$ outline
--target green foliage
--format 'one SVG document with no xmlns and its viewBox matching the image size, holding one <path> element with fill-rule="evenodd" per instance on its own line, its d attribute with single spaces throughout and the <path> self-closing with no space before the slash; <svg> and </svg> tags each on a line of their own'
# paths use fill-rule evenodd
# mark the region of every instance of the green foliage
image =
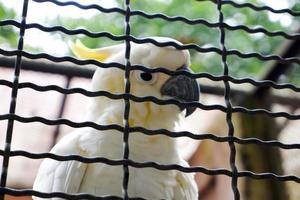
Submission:
<svg viewBox="0 0 300 200">
<path fill-rule="evenodd" d="M 285 83 L 287 82 L 295 85 L 299 87 L 300 87 L 300 83 L 299 79 L 300 75 L 300 69 L 299 65 L 295 64 L 294 63 L 285 74 L 281 76 L 279 82 L 281 83 Z M 298 56 L 300 56 L 299 54 Z"/>
<path fill-rule="evenodd" d="M 149 19 L 139 16 L 131 16 L 130 22 L 131 26 L 131 34 L 137 37 L 160 36 L 165 36 L 174 38 L 185 44 L 194 43 L 200 46 L 208 47 L 212 46 L 216 47 L 220 47 L 220 34 L 218 28 L 209 28 L 201 24 L 193 25 L 189 25 L 182 22 L 170 22 L 160 19 Z M 140 10 L 149 13 L 163 13 L 169 16 L 182 16 L 191 19 L 204 19 L 213 23 L 218 21 L 218 14 L 216 4 L 211 1 L 202 1 L 186 0 L 183 4 L 182 0 L 131 0 L 131 10 Z M 262 34 L 249 34 L 242 30 L 236 31 L 230 31 L 226 30 L 226 49 L 237 49 L 243 52 L 258 52 L 265 55 L 274 53 L 284 40 L 282 37 L 269 37 Z M 93 32 L 107 31 L 115 35 L 122 35 L 124 32 L 124 16 L 120 14 L 108 14 L 102 13 L 88 20 L 84 19 L 59 18 L 52 22 L 52 25 L 63 25 L 70 29 L 80 28 L 84 25 L 85 28 Z M 271 22 L 268 12 L 257 12 L 247 8 L 239 9 L 225 4 L 222 8 L 225 22 L 234 25 L 245 25 L 253 28 L 258 27 L 263 27 L 269 30 L 274 31 L 280 30 L 289 32 L 288 27 L 284 27 L 278 22 Z M 223 74 L 223 69 L 221 60 L 221 56 L 215 53 L 199 53 L 195 51 L 191 51 L 192 57 L 192 69 L 196 72 L 207 72 L 217 75 Z M 255 77 L 264 71 L 264 63 L 256 59 L 241 59 L 234 56 L 228 56 L 228 64 L 230 68 L 230 74 L 239 77 L 247 77 L 245 76 Z M 79 36 L 83 43 L 92 48 L 118 43 L 105 38 L 95 39 L 84 36 Z M 62 40 L 67 40 L 74 39 L 68 36 L 62 35 Z M 119 7 L 123 7 L 123 1 L 118 0 Z M 256 0 L 251 1 L 257 4 Z"/>
<path fill-rule="evenodd" d="M 17 45 L 17 34 L 16 29 L 10 26 L 4 26 L 6 27 L 0 26 L 0 44 L 4 44 L 14 47 Z M 14 11 L 10 9 L 5 8 L 2 2 L 0 2 L 0 20 L 11 19 L 15 18 L 16 15 Z"/>
</svg>

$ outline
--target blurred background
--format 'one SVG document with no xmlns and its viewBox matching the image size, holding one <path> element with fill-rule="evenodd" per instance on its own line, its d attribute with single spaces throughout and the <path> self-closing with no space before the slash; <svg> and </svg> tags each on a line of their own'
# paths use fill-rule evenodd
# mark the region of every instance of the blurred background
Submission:
<svg viewBox="0 0 300 200">
<path fill-rule="evenodd" d="M 40 3 L 29 1 L 27 23 L 38 23 L 48 27 L 61 26 L 71 30 L 83 28 L 93 32 L 109 32 L 114 35 L 124 35 L 124 15 L 116 13 L 103 13 L 94 9 L 83 10 L 73 6 L 58 6 L 50 2 Z M 50 119 L 65 118 L 77 122 L 82 122 L 88 98 L 80 94 L 64 95 L 54 91 L 40 92 L 30 89 L 19 89 L 16 114 L 26 117 L 39 116 Z M 219 47 L 220 34 L 218 28 L 210 28 L 202 24 L 190 25 L 180 22 L 170 22 L 160 19 L 149 19 L 139 16 L 130 17 L 132 35 L 139 38 L 151 36 L 163 36 L 175 38 L 185 44 L 193 43 L 203 47 Z M 254 144 L 240 145 L 236 144 L 238 170 L 249 170 L 256 173 L 270 172 L 280 175 L 291 175 L 300 176 L 300 149 L 285 150 L 275 147 L 266 147 Z M 42 59 L 32 60 L 24 58 L 23 67 L 20 76 L 20 82 L 30 82 L 40 85 L 56 85 L 67 88 L 79 87 L 89 89 L 90 76 L 95 66 L 76 66 L 69 62 L 57 63 Z M 273 89 L 265 87 L 255 87 L 249 84 L 239 84 L 229 83 L 232 89 L 231 98 L 233 106 L 242 106 L 253 109 L 261 108 L 274 112 L 286 112 L 296 115 L 300 115 L 300 93 L 289 89 Z M 263 140 L 278 140 L 286 144 L 300 143 L 300 121 L 281 118 L 273 118 L 263 115 L 234 114 L 233 119 L 235 130 L 235 136 L 243 138 L 257 138 Z M 244 59 L 230 54 L 227 58 L 230 76 L 237 78 L 251 78 L 258 81 L 269 80 L 279 83 L 289 83 L 300 87 L 300 64 L 281 64 L 275 61 L 262 61 L 256 58 Z M 280 36 L 271 37 L 261 33 L 250 34 L 242 30 L 226 30 L 226 49 L 236 49 L 244 53 L 255 52 L 264 55 L 276 54 L 285 57 L 300 57 L 300 39 L 289 40 Z M 248 8 L 237 8 L 225 3 L 222 7 L 226 23 L 232 26 L 243 25 L 253 28 L 262 27 L 270 31 L 283 31 L 289 34 L 299 34 L 300 26 L 300 17 L 285 13 L 278 14 L 268 11 L 258 11 Z M 91 48 L 101 47 L 119 43 L 104 37 L 98 38 L 91 38 L 84 35 L 67 35 L 61 32 L 44 32 L 38 29 L 32 28 L 25 31 L 24 50 L 33 54 L 46 53 L 57 57 L 73 56 L 69 50 L 67 42 L 79 39 L 87 46 Z M 131 10 L 141 10 L 148 13 L 162 13 L 169 16 L 182 16 L 189 19 L 204 19 L 212 23 L 218 22 L 217 6 L 214 1 L 188 0 L 131 0 Z M 12 150 L 23 150 L 33 152 L 47 152 L 60 137 L 71 132 L 73 128 L 64 125 L 50 126 L 40 123 L 22 123 L 15 121 L 12 143 Z M 222 168 L 230 170 L 228 143 L 220 143 L 209 140 L 197 141 L 181 138 L 179 142 L 182 154 L 193 166 L 203 166 L 211 169 Z M 265 199 L 270 200 L 300 200 L 300 184 L 292 181 L 284 182 L 269 179 L 257 180 L 249 178 L 239 178 L 238 185 L 243 200 Z M 199 109 L 183 123 L 181 129 L 190 131 L 196 134 L 213 134 L 225 137 L 228 133 L 225 114 L 220 111 L 204 111 Z M 36 173 L 41 160 L 35 160 L 22 157 L 11 157 L 8 174 L 8 186 L 12 188 L 31 188 Z M 232 200 L 231 178 L 227 176 L 208 176 L 199 172 L 196 177 L 203 200 Z M 195 73 L 208 73 L 218 77 L 224 73 L 220 54 L 214 53 L 201 53 L 191 50 L 192 68 Z M 216 82 L 202 77 L 199 81 L 201 88 L 201 103 L 208 105 L 219 104 L 224 105 L 224 87 L 222 81 Z M 0 0 L 0 21 L 12 19 L 21 22 L 22 0 Z M 19 30 L 15 26 L 1 26 L 0 27 L 0 49 L 8 51 L 17 49 Z M 299 0 L 234 0 L 238 3 L 252 3 L 258 6 L 269 6 L 275 9 L 287 8 L 300 13 L 300 4 Z M 0 80 L 13 81 L 13 63 L 15 56 L 7 57 L 0 55 Z M 8 114 L 11 88 L 0 84 L 0 115 Z M 124 8 L 122 0 L 76 0 L 83 5 L 96 4 L 106 8 L 118 7 Z M 4 148 L 7 121 L 3 119 L 0 123 L 0 149 Z M 58 70 L 54 73 L 44 73 L 52 67 L 56 69 L 82 69 L 85 73 L 74 75 Z"/>
</svg>

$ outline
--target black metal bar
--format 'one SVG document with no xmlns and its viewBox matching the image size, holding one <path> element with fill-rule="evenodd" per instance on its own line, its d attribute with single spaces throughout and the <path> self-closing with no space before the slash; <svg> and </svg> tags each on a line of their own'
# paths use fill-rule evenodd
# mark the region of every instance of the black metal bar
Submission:
<svg viewBox="0 0 300 200">
<path fill-rule="evenodd" d="M 11 144 L 14 125 L 14 121 L 13 119 L 9 119 L 8 121 L 6 133 L 6 137 L 5 141 L 3 158 L 2 169 L 1 174 L 0 187 L 6 187 L 7 178 L 9 161 L 10 157 L 11 149 Z M 15 63 L 15 67 L 13 85 L 11 92 L 11 98 L 10 103 L 9 114 L 14 114 L 16 109 L 16 105 L 18 90 L 19 79 L 21 68 L 22 57 L 23 56 L 19 55 L 16 58 Z M 19 31 L 18 51 L 19 50 L 23 50 L 24 39 L 25 31 L 26 19 L 28 8 L 28 0 L 24 0 L 23 3 L 22 18 L 21 25 Z M 2 190 L 0 190 L 0 200 L 4 200 L 5 196 L 5 192 Z"/>
<path fill-rule="evenodd" d="M 124 125 L 123 142 L 123 159 L 128 161 L 130 152 L 129 147 L 129 131 L 130 127 L 129 123 L 130 107 L 130 103 L 129 98 L 124 98 L 124 102 L 125 104 L 123 120 Z M 125 94 L 130 94 L 130 72 L 131 68 L 130 57 L 130 53 L 131 49 L 130 40 L 127 38 L 125 41 L 125 62 L 126 64 L 124 81 L 125 83 Z M 129 198 L 128 192 L 129 178 L 129 168 L 128 164 L 123 163 L 123 189 L 122 187 L 123 194 L 123 198 L 124 200 L 128 200 Z M 130 28 L 130 0 L 124 0 L 124 4 L 126 9 L 125 20 L 125 35 L 128 37 L 130 34 L 131 29 Z"/>
<path fill-rule="evenodd" d="M 199 140 L 206 140 L 204 139 L 212 140 L 218 142 L 234 142 L 240 144 L 253 144 L 271 146 L 275 147 L 279 147 L 283 149 L 300 149 L 300 144 L 295 143 L 293 144 L 285 144 L 280 142 L 276 140 L 270 140 L 266 141 L 255 138 L 240 138 L 233 136 L 226 136 L 222 137 L 211 134 L 207 134 L 203 133 L 204 134 L 199 135 L 186 131 L 181 131 L 175 133 L 164 129 L 152 130 L 146 129 L 142 127 L 130 127 L 129 132 L 139 132 L 143 133 L 147 135 L 165 135 L 171 137 L 188 137 L 192 139 Z M 31 117 L 23 117 L 19 115 L 3 114 L 5 115 L 0 115 L 0 120 L 7 120 L 12 119 L 24 123 L 28 123 L 37 122 L 42 123 L 48 125 L 66 125 L 75 128 L 89 127 L 93 128 L 97 130 L 115 130 L 120 132 L 124 132 L 124 127 L 115 124 L 113 125 L 100 125 L 89 121 L 81 122 L 75 122 L 64 118 L 60 119 L 52 120 L 45 118 L 37 116 Z"/>
<path fill-rule="evenodd" d="M 40 72 L 50 73 L 62 75 L 70 77 L 76 77 L 91 78 L 95 70 L 84 66 L 82 66 L 77 63 L 70 63 L 60 64 L 55 62 L 56 58 L 52 62 L 45 60 L 31 60 L 22 58 L 22 69 Z M 229 76 L 215 76 L 208 73 L 203 73 L 192 74 L 188 72 L 180 72 L 180 74 L 183 74 L 192 78 L 205 78 L 209 79 L 213 81 L 220 81 L 227 80 L 233 83 L 238 84 L 248 83 L 258 87 L 271 87 L 275 89 L 288 89 L 292 90 L 296 92 L 300 92 L 300 87 L 290 84 L 279 84 L 271 80 L 267 80 L 263 79 L 259 81 L 249 78 L 236 78 Z M 178 71 L 171 71 L 164 68 L 159 68 L 151 69 L 144 66 L 136 65 L 132 65 L 131 68 L 133 70 L 137 70 L 136 69 L 151 73 L 165 73 L 169 75 L 179 75 Z M 9 68 L 14 68 L 14 58 L 10 57 L 0 56 L 0 67 Z M 117 67 L 123 69 L 122 65 L 115 63 L 98 63 L 99 68 L 102 64 L 102 67 Z M 297 44 L 291 46 L 297 46 L 298 42 Z M 201 92 L 207 91 L 206 89 Z M 292 52 L 298 52 L 296 51 L 291 51 Z"/>
<path fill-rule="evenodd" d="M 202 24 L 212 28 L 217 28 L 221 26 L 229 30 L 241 30 L 245 31 L 249 33 L 263 33 L 268 36 L 274 37 L 275 36 L 281 36 L 287 39 L 296 40 L 300 38 L 300 34 L 289 34 L 283 31 L 270 31 L 262 27 L 258 28 L 250 28 L 244 25 L 242 25 L 232 26 L 224 22 L 213 23 L 208 21 L 204 19 L 196 19 L 192 20 L 182 16 L 168 16 L 164 14 L 160 13 L 151 14 L 143 12 L 144 11 L 135 10 L 128 13 L 132 16 L 139 16 L 143 17 L 147 19 L 163 19 L 167 21 L 173 22 L 174 21 L 180 21 L 191 25 Z M 43 0 L 33 0 L 41 3 L 45 2 L 49 2 L 62 6 L 71 6 L 69 5 L 75 6 L 81 9 L 95 9 L 101 12 L 108 13 L 112 13 L 112 12 L 121 14 L 126 15 L 126 10 L 118 8 L 113 8 L 107 9 L 95 4 L 89 5 L 88 6 L 82 5 L 76 2 L 72 1 L 63 2 L 54 0 L 49 1 Z M 294 12 L 291 14 L 299 14 Z M 235 5 L 236 7 L 236 4 L 232 4 Z"/>
<path fill-rule="evenodd" d="M 237 184 L 238 180 L 238 172 L 237 168 L 235 164 L 236 158 L 236 150 L 234 142 L 228 142 L 230 150 L 230 165 L 233 175 L 232 173 L 231 186 L 233 191 L 234 197 L 235 200 L 239 200 L 240 199 L 240 195 Z M 228 137 L 233 137 L 234 135 L 234 127 L 232 121 L 232 107 L 230 97 L 230 92 L 231 90 L 230 85 L 228 81 L 224 81 L 225 90 L 224 93 L 224 98 L 227 110 L 226 115 L 226 119 L 228 130 Z M 222 27 L 219 28 L 220 32 L 220 45 L 222 49 L 222 60 L 224 71 L 223 75 L 228 77 L 229 71 L 229 70 L 227 62 L 227 49 L 225 45 L 225 29 Z M 219 15 L 219 23 L 223 22 L 224 18 L 222 10 L 222 0 L 218 0 L 217 3 L 217 7 Z"/>
<path fill-rule="evenodd" d="M 294 108 L 300 108 L 300 97 L 295 96 L 297 95 L 287 96 L 274 94 L 270 96 L 270 103 L 273 104 L 279 104 L 293 107 Z M 206 94 L 221 96 L 225 95 L 224 94 L 224 88 L 218 86 L 205 84 L 201 83 L 201 93 Z M 241 100 L 248 96 L 250 92 L 252 95 L 252 92 L 247 90 L 243 90 L 235 89 L 231 88 L 231 98 L 232 102 L 236 105 L 240 105 L 242 101 Z M 261 86 L 264 87 L 266 86 Z"/>
<path fill-rule="evenodd" d="M 300 12 L 298 11 L 294 11 L 290 9 L 275 9 L 271 7 L 267 6 L 261 6 L 255 5 L 251 3 L 238 3 L 234 1 L 233 1 L 228 0 L 223 2 L 224 6 L 226 4 L 228 4 L 234 7 L 239 8 L 249 8 L 255 11 L 267 11 L 275 13 L 280 13 L 282 14 L 287 13 L 295 17 L 299 17 L 300 16 Z"/>
<path fill-rule="evenodd" d="M 11 156 L 22 156 L 34 159 L 49 158 L 60 161 L 76 160 L 85 163 L 102 163 L 113 166 L 121 166 L 125 164 L 132 167 L 137 168 L 152 168 L 165 171 L 170 170 L 176 170 L 187 173 L 192 173 L 199 172 L 208 175 L 224 175 L 228 177 L 233 177 L 233 172 L 227 169 L 222 168 L 212 169 L 206 168 L 202 166 L 197 166 L 189 167 L 183 166 L 176 164 L 162 164 L 154 162 L 148 161 L 150 162 L 139 162 L 128 159 L 129 160 L 119 159 L 117 160 L 104 157 L 85 157 L 77 155 L 70 155 L 64 156 L 51 153 L 30 153 L 26 151 L 12 151 Z M 296 183 L 300 183 L 300 177 L 293 175 L 279 175 L 271 173 L 256 173 L 248 171 L 239 171 L 238 177 L 247 177 L 258 180 L 265 179 L 272 179 L 284 182 L 291 181 Z M 0 155 L 4 152 L 0 149 Z"/>
<path fill-rule="evenodd" d="M 182 50 L 187 49 L 191 50 L 195 50 L 201 53 L 211 53 L 213 52 L 222 55 L 222 50 L 216 47 L 202 47 L 196 44 L 185 44 L 181 45 L 172 41 L 168 42 L 159 42 L 151 38 L 137 38 L 131 35 L 127 37 L 123 36 L 118 37 L 116 36 L 111 36 L 114 40 L 118 40 L 129 38 L 133 42 L 138 44 L 151 43 L 159 47 L 164 47 L 171 46 L 177 49 Z M 258 59 L 262 61 L 276 61 L 281 63 L 290 64 L 296 64 L 300 65 L 300 58 L 298 57 L 284 58 L 278 55 L 264 55 L 260 53 L 254 52 L 245 53 L 235 49 L 227 50 L 227 56 L 237 56 L 241 58 L 254 58 Z M 92 64 L 99 65 L 99 62 L 93 60 L 89 60 L 89 62 L 80 61 L 76 59 L 66 56 L 60 58 L 47 54 L 43 53 L 37 54 L 32 54 L 21 50 L 22 56 L 32 59 L 38 59 L 43 58 L 51 60 L 59 60 L 55 62 L 69 61 L 80 65 L 87 64 Z M 7 56 L 12 56 L 20 54 L 20 51 L 8 51 L 0 48 L 0 54 Z M 105 63 L 100 66 L 105 67 Z"/>
<path fill-rule="evenodd" d="M 31 71 L 48 73 L 66 76 L 71 77 L 75 77 L 90 78 L 92 77 L 95 70 L 88 68 L 87 67 L 68 63 L 63 64 L 52 62 L 45 60 L 31 60 L 22 58 L 22 70 L 27 70 Z M 7 68 L 13 68 L 14 66 L 14 62 L 15 58 L 14 56 L 12 57 L 0 56 L 0 67 Z"/>
<path fill-rule="evenodd" d="M 55 0 L 31 0 L 40 3 L 46 2 L 50 2 L 60 6 L 67 6 L 72 5 L 82 9 L 95 9 L 105 13 L 119 13 L 125 15 L 126 11 L 122 9 L 118 8 L 108 8 L 108 9 L 95 4 L 89 5 L 82 5 L 74 1 L 67 1 L 63 2 Z M 295 17 L 299 17 L 300 16 L 300 12 L 298 11 L 294 11 L 290 9 L 275 9 L 268 6 L 259 6 L 249 3 L 239 3 L 232 1 L 228 0 L 223 3 L 223 5 L 228 4 L 237 8 L 249 8 L 256 11 L 269 11 L 275 13 L 287 13 Z M 216 1 L 208 0 L 209 1 L 215 2 Z M 200 1 L 204 1 L 202 0 L 197 0 Z"/>
<path fill-rule="evenodd" d="M 221 105 L 206 105 L 201 103 L 193 102 L 192 103 L 188 102 L 184 103 L 174 99 L 164 100 L 151 96 L 140 97 L 129 94 L 113 94 L 106 91 L 101 91 L 93 92 L 80 88 L 65 89 L 60 87 L 56 85 L 42 86 L 34 85 L 36 84 L 25 82 L 27 83 L 20 83 L 20 88 L 30 88 L 34 89 L 38 91 L 48 91 L 52 90 L 68 94 L 79 93 L 88 96 L 92 97 L 99 96 L 104 96 L 113 99 L 123 99 L 127 98 L 131 100 L 136 102 L 140 102 L 151 101 L 159 105 L 168 105 L 172 104 L 177 105 L 181 107 L 196 107 L 206 111 L 213 110 L 218 110 L 223 112 L 227 112 L 227 108 Z M 273 112 L 263 109 L 249 109 L 242 107 L 236 106 L 232 108 L 232 112 L 238 112 L 250 114 L 254 115 L 255 114 L 264 114 L 273 117 L 283 117 L 288 119 L 295 120 L 300 119 L 300 115 L 296 114 L 292 114 L 285 112 Z M 6 85 L 12 87 L 11 82 L 4 80 L 0 80 L 0 85 Z"/>
<path fill-rule="evenodd" d="M 111 195 L 100 196 L 96 196 L 91 194 L 85 193 L 74 194 L 59 192 L 53 192 L 49 193 L 31 190 L 32 189 L 14 189 L 6 187 L 4 188 L 0 188 L 0 190 L 2 190 L 7 194 L 15 196 L 37 196 L 43 198 L 47 198 L 47 199 L 51 198 L 55 199 L 60 198 L 58 199 L 78 200 L 86 199 L 93 200 L 122 200 L 122 198 L 117 196 Z M 130 200 L 146 200 L 146 199 L 136 197 L 138 198 L 130 198 Z"/>
<path fill-rule="evenodd" d="M 178 49 L 192 49 L 202 53 L 214 52 L 222 56 L 222 50 L 216 47 L 202 47 L 196 44 L 189 44 L 181 45 L 177 43 L 173 42 L 158 42 L 153 39 L 149 38 L 137 38 L 131 35 L 127 36 L 125 35 L 117 36 L 110 33 L 106 32 L 93 33 L 85 29 L 80 29 L 70 30 L 65 28 L 61 26 L 48 27 L 42 26 L 44 25 L 33 23 L 35 24 L 27 24 L 25 29 L 35 28 L 47 32 L 59 31 L 64 33 L 70 35 L 84 34 L 90 37 L 96 38 L 101 37 L 106 37 L 116 41 L 120 41 L 128 38 L 132 41 L 136 43 L 151 43 L 161 47 L 166 46 L 172 46 Z M 243 58 L 256 58 L 263 61 L 276 60 L 282 63 L 295 63 L 300 64 L 300 59 L 296 57 L 292 58 L 283 58 L 277 55 L 263 55 L 259 53 L 255 52 L 246 53 L 233 49 L 232 50 L 228 50 L 227 55 L 234 55 Z M 234 27 L 230 28 L 230 30 L 238 30 L 244 27 L 242 30 L 244 30 L 250 33 L 257 33 L 261 32 L 273 36 L 282 35 L 277 32 L 273 32 L 269 33 L 264 30 L 260 30 L 261 28 L 254 29 L 254 30 L 250 29 L 246 26 L 239 25 Z M 18 27 L 20 26 L 20 23 L 14 20 L 6 20 L 4 21 L 0 21 L 0 26 L 5 26 L 10 25 Z M 293 39 L 297 40 L 300 38 L 300 34 L 296 33 L 295 35 L 285 36 L 289 39 L 293 38 Z M 212 28 L 223 27 L 227 27 L 230 25 L 222 24 L 216 24 L 212 26 Z"/>
</svg>

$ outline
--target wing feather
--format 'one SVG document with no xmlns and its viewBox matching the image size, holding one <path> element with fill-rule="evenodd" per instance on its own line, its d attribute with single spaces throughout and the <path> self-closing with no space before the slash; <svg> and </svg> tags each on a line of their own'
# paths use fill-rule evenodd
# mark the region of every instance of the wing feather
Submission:
<svg viewBox="0 0 300 200">
<path fill-rule="evenodd" d="M 198 200 L 198 187 L 195 181 L 194 177 L 194 173 L 188 173 L 178 172 L 176 176 L 176 182 L 177 182 L 176 186 L 174 190 L 174 200 Z M 187 162 L 183 160 L 181 160 L 181 165 L 188 167 L 189 166 Z"/>
<path fill-rule="evenodd" d="M 37 174 L 33 187 L 34 190 L 47 193 L 52 192 L 58 192 L 75 193 L 79 191 L 87 166 L 87 164 L 72 160 L 70 161 L 57 161 L 52 159 L 46 158 L 42 163 Z M 78 139 L 80 138 L 80 134 L 76 133 L 70 133 L 70 137 L 69 135 L 62 139 L 50 152 L 59 155 L 80 155 L 81 150 L 78 144 Z M 33 197 L 36 200 L 43 198 Z"/>
<path fill-rule="evenodd" d="M 197 186 L 195 182 L 193 174 L 188 173 L 190 174 L 179 172 L 176 178 L 177 183 L 177 187 L 174 190 L 174 200 L 184 200 L 182 199 L 191 200 L 198 200 L 198 191 Z"/>
</svg>

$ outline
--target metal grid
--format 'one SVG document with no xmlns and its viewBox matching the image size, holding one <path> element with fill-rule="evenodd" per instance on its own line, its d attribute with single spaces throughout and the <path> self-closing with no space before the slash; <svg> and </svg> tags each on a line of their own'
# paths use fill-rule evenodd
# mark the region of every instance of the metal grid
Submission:
<svg viewBox="0 0 300 200">
<path fill-rule="evenodd" d="M 0 49 L 0 54 L 6 56 L 16 56 L 13 82 L 0 80 L 0 84 L 11 87 L 11 100 L 8 114 L 0 115 L 0 120 L 8 120 L 4 150 L 0 150 L 3 161 L 0 188 L 1 200 L 6 193 L 14 196 L 33 195 L 47 198 L 56 197 L 71 199 L 130 199 L 127 192 L 129 173 L 128 167 L 142 168 L 149 167 L 161 170 L 177 170 L 188 173 L 197 172 L 209 175 L 225 175 L 231 177 L 231 185 L 235 200 L 240 199 L 239 189 L 237 185 L 238 178 L 245 177 L 256 179 L 273 179 L 277 181 L 292 181 L 300 183 L 300 177 L 292 175 L 278 175 L 271 173 L 256 173 L 249 171 L 238 171 L 235 164 L 236 156 L 235 144 L 254 144 L 277 147 L 285 149 L 300 149 L 300 144 L 285 144 L 276 140 L 264 141 L 257 138 L 250 138 L 244 139 L 234 136 L 234 127 L 232 123 L 232 114 L 240 112 L 253 115 L 262 114 L 272 117 L 282 117 L 291 120 L 299 120 L 300 116 L 284 112 L 273 112 L 263 109 L 249 109 L 238 106 L 232 106 L 230 96 L 231 90 L 229 82 L 238 84 L 249 83 L 258 87 L 270 87 L 276 89 L 289 89 L 295 92 L 300 92 L 300 88 L 291 84 L 279 84 L 269 80 L 257 81 L 247 78 L 239 79 L 231 77 L 228 73 L 227 56 L 234 55 L 243 58 L 256 58 L 263 61 L 274 61 L 286 64 L 300 64 L 300 58 L 296 57 L 284 58 L 278 55 L 262 55 L 258 53 L 243 53 L 237 50 L 227 49 L 225 45 L 225 30 L 241 30 L 251 33 L 263 33 L 271 37 L 280 36 L 290 40 L 300 40 L 300 34 L 290 34 L 280 31 L 273 32 L 263 28 L 251 28 L 242 25 L 234 26 L 226 24 L 223 20 L 222 6 L 228 4 L 237 8 L 247 7 L 257 11 L 262 11 L 266 10 L 275 13 L 287 13 L 293 16 L 300 16 L 300 13 L 288 9 L 276 10 L 266 6 L 261 7 L 248 3 L 241 4 L 230 1 L 216 1 L 219 18 L 218 23 L 212 23 L 202 19 L 191 20 L 181 16 L 171 17 L 160 13 L 152 14 L 130 9 L 130 0 L 124 0 L 125 9 L 117 8 L 106 9 L 98 5 L 82 5 L 72 1 L 62 2 L 55 0 L 31 0 L 38 3 L 51 2 L 59 6 L 75 6 L 84 10 L 94 9 L 106 13 L 119 13 L 123 15 L 125 20 L 124 35 L 116 36 L 108 32 L 93 33 L 83 29 L 69 30 L 60 26 L 48 27 L 35 23 L 30 24 L 26 23 L 29 0 L 23 0 L 22 21 L 8 20 L 0 21 L 0 26 L 14 26 L 19 28 L 19 40 L 17 50 L 11 51 Z M 123 198 L 112 196 L 99 197 L 88 194 L 69 194 L 57 192 L 51 193 L 46 193 L 30 190 L 19 190 L 6 187 L 9 159 L 14 156 L 22 156 L 33 159 L 50 158 L 60 161 L 73 160 L 88 163 L 98 162 L 116 166 L 123 166 Z M 36 154 L 24 151 L 11 151 L 11 142 L 13 131 L 14 121 L 25 123 L 40 122 L 49 125 L 58 125 L 63 124 L 73 127 L 90 127 L 100 130 L 115 130 L 123 132 L 123 160 L 111 160 L 103 157 L 89 158 L 75 155 L 61 156 L 48 153 L 42 153 Z M 65 94 L 79 93 L 89 97 L 104 96 L 113 99 L 123 99 L 125 103 L 124 126 L 114 125 L 103 126 L 89 121 L 78 123 L 65 119 L 52 120 L 36 116 L 32 117 L 23 117 L 15 114 L 15 110 L 18 92 L 21 88 L 29 88 L 39 91 L 55 91 Z M 167 165 L 162 165 L 152 162 L 137 162 L 129 159 L 129 150 L 128 141 L 129 133 L 138 131 L 148 135 L 162 134 L 171 137 L 188 137 L 198 140 L 208 139 L 218 142 L 228 142 L 230 149 L 230 161 L 231 170 L 221 169 L 209 169 L 201 166 L 193 167 L 185 167 L 173 164 Z M 91 92 L 80 88 L 67 89 L 55 85 L 41 86 L 29 82 L 19 83 L 19 76 L 22 65 L 22 58 L 37 59 L 43 58 L 55 62 L 62 62 L 67 61 L 79 65 L 93 64 L 102 68 L 117 67 L 125 71 L 125 90 L 123 94 L 112 94 L 106 91 Z M 178 132 L 174 134 L 167 130 L 148 130 L 142 127 L 130 127 L 128 121 L 130 109 L 130 100 L 138 102 L 151 101 L 160 105 L 173 104 L 183 107 L 195 107 L 205 110 L 218 110 L 226 113 L 226 120 L 228 128 L 228 135 L 224 137 L 208 134 L 196 135 L 186 131 Z M 223 81 L 225 89 L 224 97 L 225 105 L 205 105 L 198 102 L 188 102 L 184 103 L 173 100 L 161 100 L 151 96 L 143 97 L 134 96 L 130 94 L 129 71 L 138 69 L 151 73 L 161 72 L 170 75 L 182 74 L 195 78 L 207 78 L 214 81 Z M 59 31 L 68 35 L 84 34 L 92 38 L 106 37 L 118 41 L 125 41 L 126 49 L 124 57 L 126 64 L 114 63 L 102 63 L 92 60 L 80 60 L 70 57 L 57 57 L 44 53 L 32 54 L 23 50 L 25 30 L 34 28 L 47 32 Z M 193 49 L 201 53 L 214 52 L 222 56 L 223 70 L 223 76 L 216 76 L 206 73 L 193 74 L 186 72 L 171 71 L 161 68 L 149 69 L 144 66 L 130 64 L 130 41 L 137 43 L 151 43 L 161 47 L 172 46 L 178 49 Z M 191 25 L 202 24 L 212 28 L 218 28 L 220 32 L 220 48 L 212 47 L 204 48 L 195 44 L 179 45 L 173 42 L 160 43 L 150 38 L 140 39 L 130 35 L 130 17 L 135 15 L 149 19 L 161 18 L 168 21 L 180 21 Z"/>
</svg>

